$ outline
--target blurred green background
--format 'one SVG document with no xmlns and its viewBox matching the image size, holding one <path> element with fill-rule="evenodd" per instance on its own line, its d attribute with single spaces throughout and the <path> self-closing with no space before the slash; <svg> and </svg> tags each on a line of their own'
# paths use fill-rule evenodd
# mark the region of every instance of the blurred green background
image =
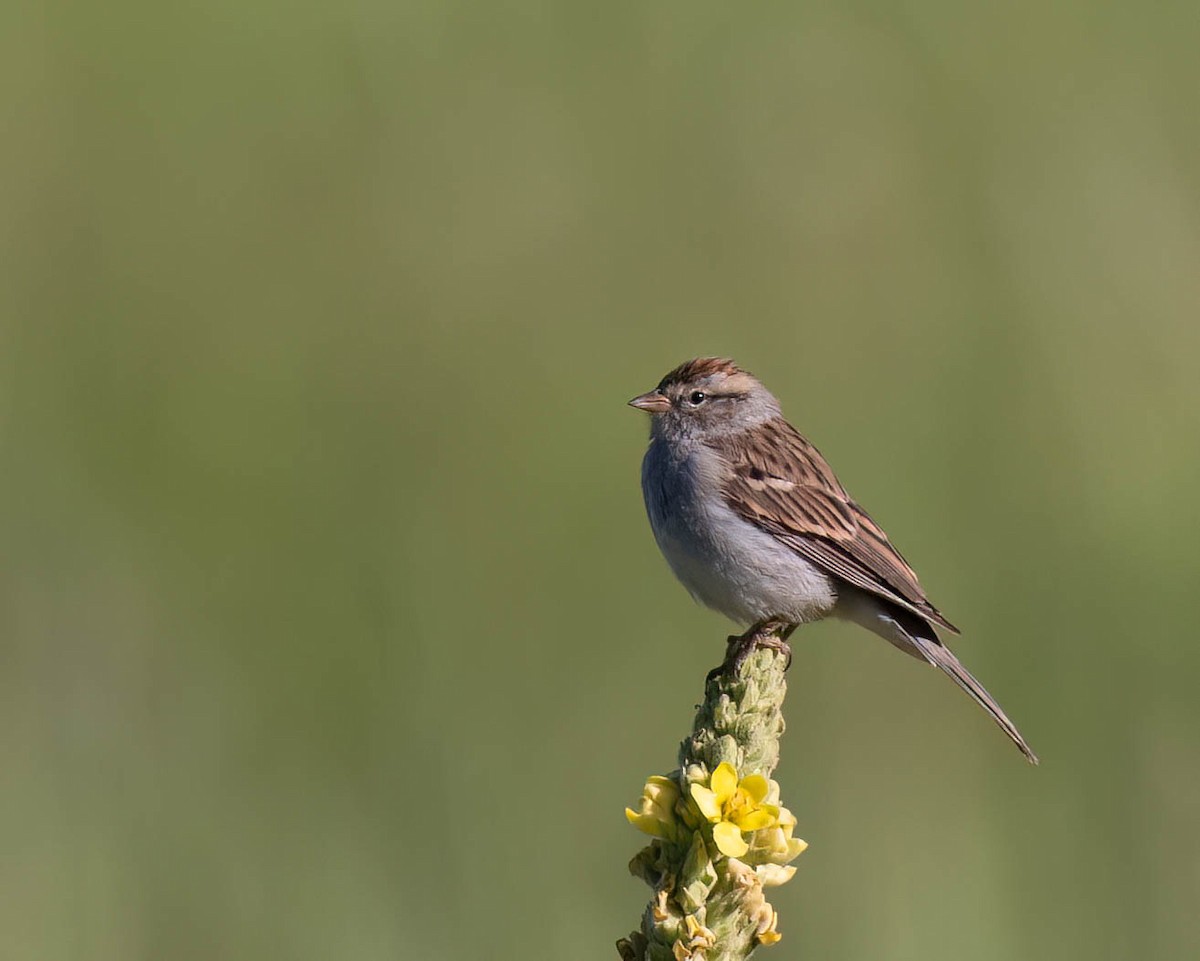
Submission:
<svg viewBox="0 0 1200 961">
<path fill-rule="evenodd" d="M 624 867 L 642 841 L 621 816 L 649 773 L 668 771 L 729 625 L 691 603 L 653 547 L 637 482 L 647 423 L 623 403 L 690 355 L 728 353 L 762 377 L 921 572 L 932 597 L 966 632 L 955 648 L 1018 722 L 1044 763 L 1034 770 L 947 680 L 846 624 L 807 627 L 798 638 L 780 782 L 811 848 L 775 901 L 786 938 L 763 957 L 840 959 L 1180 959 L 1200 956 L 1200 647 L 1196 639 L 1200 306 L 1200 22 L 1194 4 L 700 3 L 103 4 L 14 0 L 0 14 L 0 537 L 1 955 L 15 960 L 612 958 L 649 895 Z"/>
</svg>

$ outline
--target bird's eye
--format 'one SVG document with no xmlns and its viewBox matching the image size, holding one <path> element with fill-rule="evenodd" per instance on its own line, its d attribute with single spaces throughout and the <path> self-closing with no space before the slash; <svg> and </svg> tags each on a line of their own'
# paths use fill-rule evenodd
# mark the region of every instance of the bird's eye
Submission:
<svg viewBox="0 0 1200 961">
<path fill-rule="evenodd" d="M 701 391 L 694 391 L 689 396 L 689 403 L 693 406 L 698 406 L 706 400 L 706 394 Z"/>
</svg>

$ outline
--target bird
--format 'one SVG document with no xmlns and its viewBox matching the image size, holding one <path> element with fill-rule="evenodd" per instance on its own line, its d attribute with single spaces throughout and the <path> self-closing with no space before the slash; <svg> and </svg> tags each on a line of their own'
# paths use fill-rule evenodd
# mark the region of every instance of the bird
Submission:
<svg viewBox="0 0 1200 961">
<path fill-rule="evenodd" d="M 725 662 L 712 673 L 735 670 L 752 651 L 767 646 L 791 655 L 788 639 L 797 626 L 833 616 L 863 626 L 900 650 L 943 671 L 993 719 L 1033 765 L 1039 760 L 1006 713 L 939 637 L 939 632 L 961 633 L 929 600 L 913 569 L 891 543 L 886 533 L 847 492 L 819 450 L 783 417 L 779 401 L 758 379 L 728 358 L 704 357 L 686 361 L 665 375 L 655 389 L 629 400 L 629 405 L 650 414 L 650 440 L 642 463 L 641 480 L 646 510 L 655 540 L 671 569 L 695 599 L 747 628 L 743 634 L 730 637 Z"/>
</svg>

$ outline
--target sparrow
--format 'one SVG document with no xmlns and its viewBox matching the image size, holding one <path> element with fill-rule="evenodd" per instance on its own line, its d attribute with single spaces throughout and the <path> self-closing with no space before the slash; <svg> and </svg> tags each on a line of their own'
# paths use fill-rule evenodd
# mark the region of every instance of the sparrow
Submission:
<svg viewBox="0 0 1200 961">
<path fill-rule="evenodd" d="M 726 358 L 697 358 L 670 371 L 653 390 L 633 398 L 628 404 L 651 414 L 650 442 L 642 463 L 641 480 L 646 509 L 657 545 L 674 573 L 695 599 L 748 629 L 731 639 L 722 670 L 734 670 L 755 648 L 772 647 L 792 655 L 786 641 L 796 626 L 832 616 L 861 625 L 910 655 L 940 669 L 988 713 L 1033 765 L 1039 760 L 1001 707 L 938 637 L 938 629 L 958 635 L 958 629 L 929 601 L 912 568 L 892 545 L 883 529 L 850 497 L 820 452 L 783 418 L 778 400 L 753 376 Z"/>
</svg>

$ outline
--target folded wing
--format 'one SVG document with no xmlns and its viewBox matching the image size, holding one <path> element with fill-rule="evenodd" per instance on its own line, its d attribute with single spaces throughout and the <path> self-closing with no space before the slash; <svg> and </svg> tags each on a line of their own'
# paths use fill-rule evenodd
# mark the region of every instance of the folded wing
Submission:
<svg viewBox="0 0 1200 961">
<path fill-rule="evenodd" d="M 858 588 L 892 602 L 936 625 L 958 634 L 957 630 L 928 600 L 913 570 L 889 541 L 883 530 L 850 498 L 819 451 L 783 419 L 768 422 L 753 438 L 723 440 L 721 452 L 733 466 L 724 488 L 727 501 L 739 515 L 779 539 L 822 570 Z"/>
</svg>

